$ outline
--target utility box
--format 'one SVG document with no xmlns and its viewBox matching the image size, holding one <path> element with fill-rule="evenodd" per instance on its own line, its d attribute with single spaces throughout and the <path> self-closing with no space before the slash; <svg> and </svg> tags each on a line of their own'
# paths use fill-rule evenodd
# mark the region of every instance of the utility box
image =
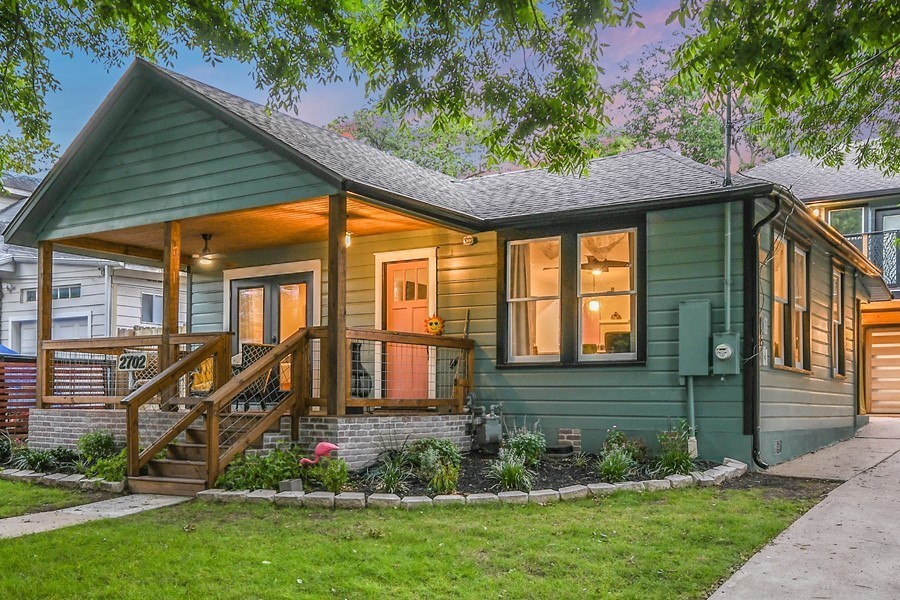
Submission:
<svg viewBox="0 0 900 600">
<path fill-rule="evenodd" d="M 679 302 L 679 343 L 678 347 L 679 371 L 679 376 L 709 376 L 710 370 L 711 304 L 708 300 L 694 300 Z"/>
<path fill-rule="evenodd" d="M 733 375 L 740 374 L 741 370 L 740 341 L 740 335 L 735 332 L 716 333 L 713 337 L 713 374 L 718 375 Z"/>
</svg>

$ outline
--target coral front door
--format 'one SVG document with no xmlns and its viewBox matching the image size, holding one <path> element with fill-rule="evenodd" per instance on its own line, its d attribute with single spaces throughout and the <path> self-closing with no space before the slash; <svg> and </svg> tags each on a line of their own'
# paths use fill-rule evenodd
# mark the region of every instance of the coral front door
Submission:
<svg viewBox="0 0 900 600">
<path fill-rule="evenodd" d="M 385 263 L 385 322 L 387 330 L 400 332 L 419 333 L 424 332 L 424 324 L 428 316 L 430 287 L 429 282 L 429 260 L 424 260 Z M 385 355 L 385 371 L 384 392 L 387 399 L 424 399 L 429 397 L 429 362 L 427 348 L 399 343 L 387 344 Z"/>
</svg>

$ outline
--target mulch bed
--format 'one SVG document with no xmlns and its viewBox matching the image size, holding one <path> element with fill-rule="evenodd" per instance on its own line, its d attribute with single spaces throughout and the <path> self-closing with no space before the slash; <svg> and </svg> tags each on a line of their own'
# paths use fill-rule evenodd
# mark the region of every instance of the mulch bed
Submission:
<svg viewBox="0 0 900 600">
<path fill-rule="evenodd" d="M 586 454 L 586 465 L 579 466 L 574 458 L 560 458 L 546 459 L 538 466 L 531 469 L 535 474 L 533 481 L 533 489 L 559 489 L 563 487 L 580 484 L 584 485 L 600 482 L 594 466 L 598 457 Z M 457 488 L 457 493 L 466 494 L 490 492 L 494 493 L 501 491 L 487 475 L 489 464 L 497 456 L 475 452 L 463 454 Z M 365 471 L 352 474 L 350 484 L 354 490 L 370 494 L 379 491 L 367 480 Z M 412 477 L 408 482 L 408 490 L 402 495 L 429 495 L 425 485 Z M 712 463 L 700 462 L 697 469 L 702 470 L 715 465 Z"/>
</svg>

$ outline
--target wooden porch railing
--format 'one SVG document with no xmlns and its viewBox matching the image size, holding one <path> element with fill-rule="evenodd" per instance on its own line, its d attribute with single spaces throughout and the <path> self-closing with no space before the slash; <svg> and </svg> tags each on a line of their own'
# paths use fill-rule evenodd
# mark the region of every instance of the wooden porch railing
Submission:
<svg viewBox="0 0 900 600">
<path fill-rule="evenodd" d="M 153 399 L 160 400 L 171 396 L 172 388 L 181 385 L 181 381 L 195 371 L 206 361 L 213 360 L 213 388 L 219 390 L 225 386 L 230 374 L 230 334 L 219 334 L 211 338 L 177 362 L 159 373 L 121 401 L 126 408 L 126 429 L 127 471 L 129 477 L 136 477 L 145 465 L 209 408 L 208 402 L 197 402 L 181 419 L 145 450 L 140 451 L 140 422 L 141 408 Z"/>
<path fill-rule="evenodd" d="M 39 351 L 45 368 L 39 372 L 40 379 L 38 385 L 42 392 L 42 405 L 100 405 L 115 406 L 146 382 L 158 374 L 159 357 L 162 353 L 162 335 L 62 340 L 48 340 L 41 342 Z M 210 333 L 206 334 L 175 334 L 170 337 L 170 344 L 177 349 L 177 355 L 184 356 L 191 347 L 228 334 Z M 147 366 L 144 370 L 128 372 L 117 370 L 117 358 L 126 353 L 141 353 L 147 355 Z"/>
</svg>

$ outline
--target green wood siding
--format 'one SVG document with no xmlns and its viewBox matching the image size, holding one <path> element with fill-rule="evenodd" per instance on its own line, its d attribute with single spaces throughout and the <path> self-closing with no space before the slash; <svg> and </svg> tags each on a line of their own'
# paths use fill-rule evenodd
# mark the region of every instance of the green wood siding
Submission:
<svg viewBox="0 0 900 600">
<path fill-rule="evenodd" d="M 855 433 L 857 367 L 855 329 L 854 270 L 849 266 L 846 271 L 844 289 L 844 319 L 846 335 L 846 378 L 832 377 L 831 358 L 831 272 L 832 258 L 828 246 L 816 239 L 811 240 L 809 259 L 810 292 L 809 297 L 811 374 L 792 372 L 774 367 L 772 356 L 771 297 L 773 264 L 769 259 L 773 241 L 773 226 L 765 226 L 760 235 L 760 260 L 763 265 L 760 271 L 760 304 L 764 345 L 760 371 L 760 451 L 764 461 L 774 464 L 851 436 Z M 857 285 L 857 297 L 863 299 L 863 290 Z M 775 452 L 779 442 L 782 451 Z M 778 232 L 783 231 L 783 225 L 779 225 Z"/>
<path fill-rule="evenodd" d="M 686 415 L 686 393 L 677 376 L 677 333 L 678 303 L 685 299 L 709 299 L 713 304 L 714 331 L 721 330 L 723 322 L 723 248 L 724 218 L 722 205 L 656 212 L 647 216 L 648 248 L 648 354 L 646 366 L 595 366 L 560 369 L 532 368 L 496 369 L 497 261 L 495 233 L 479 234 L 476 246 L 462 246 L 462 234 L 440 229 L 390 235 L 355 238 L 348 252 L 348 324 L 366 328 L 374 326 L 375 253 L 438 246 L 438 313 L 445 318 L 447 335 L 462 334 L 469 311 L 469 334 L 476 342 L 476 392 L 480 404 L 503 402 L 508 423 L 539 420 L 552 442 L 558 428 L 581 427 L 585 450 L 597 450 L 612 425 L 653 441 L 656 432 Z M 701 453 L 717 460 L 726 455 L 748 460 L 750 440 L 742 435 L 742 386 L 740 376 L 729 376 L 724 382 L 719 378 L 698 378 L 696 386 L 697 414 Z M 222 273 L 194 276 L 193 328 L 198 331 L 222 329 Z M 325 244 L 306 245 L 228 256 L 241 267 L 269 264 L 276 255 L 280 262 L 322 259 L 323 288 L 327 288 L 327 260 Z M 743 313 L 741 207 L 732 206 L 733 329 L 740 330 Z"/>
<path fill-rule="evenodd" d="M 116 229 L 202 215 L 280 203 L 334 193 L 334 188 L 174 94 L 157 92 L 144 98 L 127 121 L 67 196 L 57 202 L 58 209 L 47 216 L 38 233 L 42 240 L 107 231 L 113 222 Z"/>
</svg>

